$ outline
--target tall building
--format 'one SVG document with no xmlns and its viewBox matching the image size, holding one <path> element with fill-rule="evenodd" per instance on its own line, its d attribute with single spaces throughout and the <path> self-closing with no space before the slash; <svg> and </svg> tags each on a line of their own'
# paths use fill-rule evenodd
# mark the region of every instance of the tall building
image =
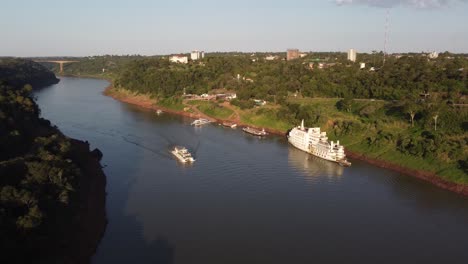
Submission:
<svg viewBox="0 0 468 264">
<path fill-rule="evenodd" d="M 204 51 L 200 51 L 196 50 L 191 52 L 191 57 L 190 55 L 191 60 L 196 60 L 205 58 L 204 57 Z"/>
<path fill-rule="evenodd" d="M 357 54 L 356 50 L 352 49 L 349 49 L 348 52 L 347 59 L 354 62 L 356 61 Z"/>
<path fill-rule="evenodd" d="M 298 49 L 288 49 L 287 52 L 287 58 L 288 62 L 290 60 L 296 59 L 300 57 L 300 54 Z"/>
</svg>

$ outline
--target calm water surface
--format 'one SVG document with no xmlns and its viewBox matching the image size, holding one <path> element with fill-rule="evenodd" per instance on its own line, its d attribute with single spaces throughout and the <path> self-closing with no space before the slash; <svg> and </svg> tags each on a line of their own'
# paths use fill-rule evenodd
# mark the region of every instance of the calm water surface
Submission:
<svg viewBox="0 0 468 264">
<path fill-rule="evenodd" d="M 107 177 L 107 213 L 109 221 L 105 234 L 92 263 L 348 263 L 468 263 L 468 199 L 434 187 L 414 179 L 355 160 L 352 167 L 346 168 L 310 156 L 289 146 L 284 138 L 276 137 L 261 139 L 245 134 L 239 129 L 235 130 L 213 125 L 196 128 L 189 125 L 192 120 L 167 114 L 157 115 L 153 112 L 119 102 L 101 94 L 108 82 L 100 80 L 76 78 L 61 78 L 61 82 L 36 93 L 43 117 L 51 120 L 68 136 L 88 141 L 104 153 L 103 163 Z M 170 154 L 169 150 L 175 144 L 187 146 L 197 160 L 193 166 L 180 165 Z"/>
</svg>

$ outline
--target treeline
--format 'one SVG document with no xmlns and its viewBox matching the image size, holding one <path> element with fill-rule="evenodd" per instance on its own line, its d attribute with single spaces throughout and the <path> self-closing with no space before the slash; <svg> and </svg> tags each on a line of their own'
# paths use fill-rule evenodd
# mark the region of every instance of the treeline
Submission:
<svg viewBox="0 0 468 264">
<path fill-rule="evenodd" d="M 81 157 L 82 153 L 72 141 L 64 136 L 47 120 L 40 118 L 40 111 L 32 96 L 32 88 L 29 84 L 22 87 L 17 85 L 40 80 L 42 84 L 54 83 L 56 79 L 53 74 L 34 63 L 28 62 L 13 62 L 20 67 L 13 69 L 9 60 L 6 67 L 2 65 L 3 61 L 0 65 L 0 76 L 6 76 L 2 69 L 8 68 L 8 74 L 12 68 L 16 74 L 12 77 L 0 79 L 4 84 L 0 84 L 0 250 L 0 263 L 61 263 L 70 262 L 70 256 L 66 256 L 74 240 L 71 225 L 76 222 L 76 214 L 78 209 L 78 202 L 83 163 Z"/>
<path fill-rule="evenodd" d="M 116 78 L 116 84 L 131 90 L 158 95 L 164 97 L 177 95 L 183 92 L 198 93 L 208 92 L 213 89 L 224 88 L 237 91 L 241 99 L 246 99 L 258 97 L 272 101 L 285 99 L 288 93 L 298 93 L 310 97 L 346 97 L 393 100 L 398 100 L 407 96 L 417 96 L 422 93 L 442 93 L 446 97 L 458 102 L 461 95 L 468 93 L 466 76 L 468 63 L 465 57 L 459 56 L 452 57 L 448 56 L 433 60 L 421 55 L 402 56 L 401 58 L 389 57 L 382 66 L 382 57 L 378 54 L 373 55 L 369 54 L 360 56 L 367 61 L 366 68 L 360 70 L 360 64 L 348 62 L 340 55 L 333 58 L 333 54 L 317 55 L 321 62 L 315 60 L 313 55 L 309 55 L 304 58 L 291 61 L 277 60 L 267 61 L 262 57 L 245 54 L 233 56 L 208 56 L 202 61 L 197 61 L 187 64 L 178 64 L 170 63 L 167 58 L 144 58 L 130 62 L 123 67 Z M 326 69 L 318 69 L 318 64 L 324 62 Z M 310 69 L 311 64 L 314 69 Z"/>
<path fill-rule="evenodd" d="M 63 65 L 63 72 L 60 72 L 60 68 L 58 64 L 54 63 L 50 63 L 44 62 L 40 63 L 48 69 L 58 74 L 68 75 L 73 76 L 89 76 L 111 78 L 116 74 L 123 68 L 126 63 L 136 60 L 140 60 L 144 57 L 138 55 L 118 56 L 106 55 L 104 56 L 76 57 L 72 58 L 64 58 L 65 60 L 78 61 L 71 63 L 67 63 Z"/>
<path fill-rule="evenodd" d="M 34 62 L 30 60 L 19 59 L 15 58 L 0 58 L 0 81 L 6 84 L 11 85 L 15 87 L 22 87 L 28 83 L 34 87 L 42 87 L 58 83 L 59 81 L 52 72 L 51 72 L 44 66 L 40 64 Z"/>
</svg>

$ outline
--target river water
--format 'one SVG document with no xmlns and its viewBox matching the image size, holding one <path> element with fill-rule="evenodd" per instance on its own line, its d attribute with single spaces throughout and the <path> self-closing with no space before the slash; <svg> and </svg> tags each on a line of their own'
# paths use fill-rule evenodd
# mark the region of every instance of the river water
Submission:
<svg viewBox="0 0 468 264">
<path fill-rule="evenodd" d="M 315 158 L 291 147 L 283 137 L 270 137 L 262 139 L 243 133 L 240 129 L 229 129 L 216 125 L 209 125 L 199 128 L 190 127 L 190 119 L 167 114 L 157 115 L 153 112 L 123 103 L 101 94 L 108 83 L 102 80 L 78 78 L 62 78 L 59 83 L 36 93 L 43 117 L 49 119 L 68 136 L 88 141 L 104 153 L 102 162 L 107 178 L 107 213 L 109 221 L 105 234 L 93 259 L 92 263 L 202 263 L 206 264 L 255 263 L 468 263 L 468 199 L 412 178 L 355 160 L 351 168 L 344 168 L 332 163 Z M 174 145 L 185 145 L 194 155 L 197 160 L 193 165 L 183 166 L 170 155 L 169 150 Z"/>
</svg>

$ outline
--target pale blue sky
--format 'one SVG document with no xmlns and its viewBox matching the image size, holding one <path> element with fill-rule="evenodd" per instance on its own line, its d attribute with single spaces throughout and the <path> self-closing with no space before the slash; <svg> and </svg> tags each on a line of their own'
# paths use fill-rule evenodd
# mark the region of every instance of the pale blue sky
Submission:
<svg viewBox="0 0 468 264">
<path fill-rule="evenodd" d="M 363 52 L 383 50 L 386 9 L 375 5 L 391 6 L 388 52 L 452 51 L 468 53 L 468 2 L 463 0 L 421 0 L 397 1 L 387 0 L 379 1 L 343 0 L 348 4 L 338 5 L 333 0 L 287 0 L 283 1 L 249 0 L 226 1 L 222 0 L 172 0 L 168 1 L 152 0 L 84 0 L 78 1 L 60 0 L 0 0 L 0 56 L 83 56 L 109 54 L 137 54 L 148 55 L 187 52 L 194 49 L 213 51 L 284 51 L 288 48 L 298 48 L 304 51 L 344 51 L 351 47 Z M 426 3 L 431 3 L 430 7 L 422 8 Z"/>
</svg>

